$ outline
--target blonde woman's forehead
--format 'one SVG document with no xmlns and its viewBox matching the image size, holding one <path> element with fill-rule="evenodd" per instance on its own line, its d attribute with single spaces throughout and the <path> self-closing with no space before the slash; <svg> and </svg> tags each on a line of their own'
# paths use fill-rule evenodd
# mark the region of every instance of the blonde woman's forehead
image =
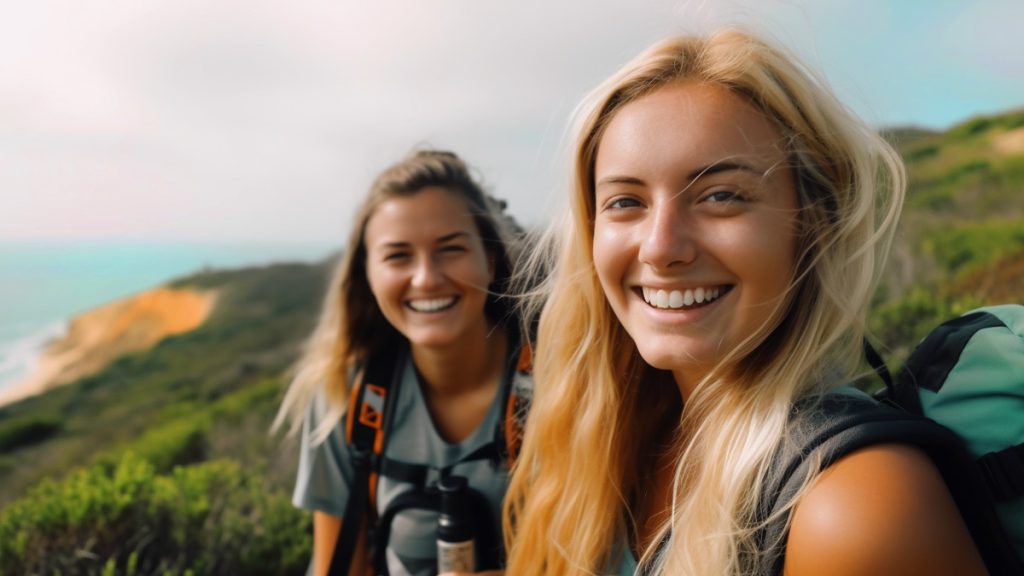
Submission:
<svg viewBox="0 0 1024 576">
<path fill-rule="evenodd" d="M 726 161 L 741 161 L 760 170 L 766 170 L 786 156 L 784 137 L 774 123 L 740 96 L 722 87 L 711 84 L 679 83 L 660 88 L 621 107 L 610 120 L 598 145 L 595 161 L 595 184 L 610 176 L 636 176 L 630 172 L 655 166 L 672 165 L 682 168 L 698 168 Z"/>
</svg>

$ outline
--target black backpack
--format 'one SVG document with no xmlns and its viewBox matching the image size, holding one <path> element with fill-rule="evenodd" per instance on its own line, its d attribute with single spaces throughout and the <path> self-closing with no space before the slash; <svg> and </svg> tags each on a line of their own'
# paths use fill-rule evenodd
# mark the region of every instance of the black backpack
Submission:
<svg viewBox="0 0 1024 576">
<path fill-rule="evenodd" d="M 1024 562 L 1019 550 L 1024 540 L 1024 528 L 1019 511 L 1024 510 L 1024 437 L 1019 437 L 1024 426 L 1024 306 L 1012 305 L 980 309 L 942 324 L 920 342 L 894 381 L 878 353 L 865 341 L 865 353 L 886 386 L 873 397 L 855 390 L 829 393 L 823 399 L 797 404 L 793 420 L 804 423 L 793 431 L 795 439 L 775 457 L 759 510 L 760 520 L 766 520 L 796 493 L 806 475 L 811 453 L 821 450 L 823 468 L 859 448 L 882 443 L 908 443 L 928 453 L 938 468 L 991 575 L 1024 576 Z M 768 525 L 759 535 L 761 543 L 782 542 L 771 573 L 782 574 L 787 520 L 783 518 Z"/>
<path fill-rule="evenodd" d="M 448 476 L 455 465 L 471 461 L 488 459 L 497 464 L 506 460 L 511 465 L 518 451 L 532 393 L 531 350 L 527 344 L 518 347 L 518 359 L 505 375 L 498 393 L 502 395 L 504 417 L 496 427 L 493 440 L 446 468 L 434 470 L 424 464 L 401 462 L 384 456 L 388 434 L 392 424 L 393 403 L 402 375 L 407 346 L 393 347 L 371 357 L 364 368 L 357 372 L 344 422 L 345 437 L 352 454 L 355 473 L 329 570 L 330 576 L 346 576 L 353 560 L 354 550 L 364 516 L 368 514 L 368 550 L 374 575 L 388 575 L 385 551 L 389 542 L 391 522 L 399 512 L 412 508 L 440 511 L 440 494 L 435 484 L 439 479 Z M 478 502 L 472 506 L 477 560 L 480 569 L 499 569 L 504 561 L 503 539 L 495 524 L 485 497 L 470 488 L 467 495 Z M 381 475 L 418 487 L 398 496 L 378 519 L 376 512 L 376 488 Z M 518 343 L 510 339 L 510 348 L 516 350 Z"/>
</svg>

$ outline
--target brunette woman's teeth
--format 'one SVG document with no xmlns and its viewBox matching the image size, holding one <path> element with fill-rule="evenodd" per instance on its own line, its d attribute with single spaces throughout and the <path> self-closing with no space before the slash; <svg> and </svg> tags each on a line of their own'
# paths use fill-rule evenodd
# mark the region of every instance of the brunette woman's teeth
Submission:
<svg viewBox="0 0 1024 576">
<path fill-rule="evenodd" d="M 451 307 L 456 302 L 456 297 L 452 297 L 432 299 L 421 299 L 408 301 L 407 305 L 413 310 L 419 312 L 437 312 Z"/>
<path fill-rule="evenodd" d="M 695 289 L 675 290 L 667 290 L 641 287 L 644 300 L 651 306 L 662 309 L 676 309 L 698 305 L 707 304 L 715 300 L 728 291 L 728 287 L 714 286 L 716 287 L 699 287 Z"/>
</svg>

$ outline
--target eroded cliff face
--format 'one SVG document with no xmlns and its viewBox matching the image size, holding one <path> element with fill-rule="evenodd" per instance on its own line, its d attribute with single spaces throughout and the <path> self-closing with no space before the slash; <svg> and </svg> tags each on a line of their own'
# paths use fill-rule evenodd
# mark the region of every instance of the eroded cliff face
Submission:
<svg viewBox="0 0 1024 576">
<path fill-rule="evenodd" d="M 216 292 L 160 287 L 85 312 L 72 319 L 66 335 L 49 343 L 34 374 L 10 388 L 0 392 L 0 406 L 97 373 L 115 359 L 126 354 L 148 349 L 166 337 L 190 331 L 203 324 L 216 305 Z"/>
</svg>

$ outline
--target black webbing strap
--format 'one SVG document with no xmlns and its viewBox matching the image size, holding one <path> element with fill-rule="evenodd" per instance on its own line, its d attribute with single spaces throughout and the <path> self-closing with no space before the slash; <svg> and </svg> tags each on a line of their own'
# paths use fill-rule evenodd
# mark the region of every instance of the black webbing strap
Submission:
<svg viewBox="0 0 1024 576">
<path fill-rule="evenodd" d="M 494 460 L 499 457 L 501 453 L 495 442 L 488 442 L 455 462 L 440 469 L 423 464 L 405 462 L 385 457 L 380 457 L 379 474 L 397 481 L 423 487 L 427 485 L 432 470 L 438 470 L 436 476 L 440 478 L 447 477 L 455 466 L 472 461 L 483 460 Z"/>
<path fill-rule="evenodd" d="M 390 536 L 390 529 L 394 517 L 403 510 L 411 508 L 434 510 L 440 510 L 440 496 L 438 491 L 425 490 L 421 492 L 417 491 L 411 491 L 405 492 L 396 497 L 391 503 L 381 518 L 374 535 L 377 542 L 377 547 L 375 551 L 373 560 L 374 568 L 374 574 L 380 575 L 389 573 L 387 565 L 385 549 Z"/>
<path fill-rule="evenodd" d="M 1004 502 L 1016 499 L 1024 496 L 1024 444 L 1018 444 L 999 451 L 986 454 L 977 459 L 983 477 L 993 499 L 997 502 Z"/>
<path fill-rule="evenodd" d="M 862 341 L 863 350 L 867 360 L 872 367 L 874 371 L 882 380 L 888 390 L 892 393 L 894 390 L 893 380 L 890 372 L 883 358 L 866 337 Z"/>
<path fill-rule="evenodd" d="M 914 386 L 936 392 L 940 389 L 959 360 L 961 354 L 968 343 L 978 331 L 989 328 L 1006 327 L 1005 322 L 990 312 L 978 311 L 949 320 L 933 330 L 915 349 L 907 359 L 897 380 L 909 380 Z"/>
<path fill-rule="evenodd" d="M 342 526 L 335 544 L 328 573 L 331 576 L 347 576 L 353 559 L 355 546 L 362 526 L 362 519 L 367 507 L 370 466 L 370 453 L 366 451 L 358 451 L 354 448 L 353 453 L 354 476 L 352 490 L 349 496 L 342 519 Z"/>
</svg>

